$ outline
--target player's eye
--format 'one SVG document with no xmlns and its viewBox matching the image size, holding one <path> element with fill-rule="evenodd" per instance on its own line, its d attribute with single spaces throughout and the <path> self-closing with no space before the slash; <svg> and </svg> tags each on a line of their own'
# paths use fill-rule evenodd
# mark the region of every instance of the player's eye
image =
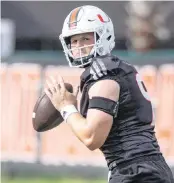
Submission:
<svg viewBox="0 0 174 183">
<path fill-rule="evenodd" d="M 83 38 L 84 41 L 88 41 L 90 39 L 86 37 Z"/>
<path fill-rule="evenodd" d="M 72 39 L 71 44 L 76 44 L 77 42 L 77 40 L 73 40 Z"/>
</svg>

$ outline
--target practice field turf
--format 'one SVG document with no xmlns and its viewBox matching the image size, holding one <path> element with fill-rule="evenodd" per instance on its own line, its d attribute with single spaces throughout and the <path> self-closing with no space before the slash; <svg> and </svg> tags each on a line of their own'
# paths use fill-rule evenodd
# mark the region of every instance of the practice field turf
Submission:
<svg viewBox="0 0 174 183">
<path fill-rule="evenodd" d="M 33 178 L 20 178 L 8 179 L 2 178 L 1 182 L 4 183 L 105 183 L 108 181 L 104 180 L 90 180 L 76 179 L 72 178 L 74 179 L 49 179 L 35 178 L 31 179 Z"/>
</svg>

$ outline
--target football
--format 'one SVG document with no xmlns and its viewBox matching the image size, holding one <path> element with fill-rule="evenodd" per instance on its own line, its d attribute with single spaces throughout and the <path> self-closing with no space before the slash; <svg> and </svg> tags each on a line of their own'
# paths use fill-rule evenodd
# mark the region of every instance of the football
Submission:
<svg viewBox="0 0 174 183">
<path fill-rule="evenodd" d="M 64 121 L 60 113 L 53 105 L 51 101 L 48 96 L 47 96 L 45 92 L 41 94 L 41 95 L 36 102 L 33 110 L 32 119 L 33 127 L 37 132 L 41 132 L 49 130 L 57 126 Z M 73 93 L 73 87 L 71 84 L 67 83 L 65 83 L 65 86 L 68 91 L 72 93 Z"/>
</svg>

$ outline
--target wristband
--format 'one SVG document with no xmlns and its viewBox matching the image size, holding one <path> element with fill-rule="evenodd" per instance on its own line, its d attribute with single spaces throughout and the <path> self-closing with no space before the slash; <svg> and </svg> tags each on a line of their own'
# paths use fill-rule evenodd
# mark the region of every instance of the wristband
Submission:
<svg viewBox="0 0 174 183">
<path fill-rule="evenodd" d="M 78 113 L 78 111 L 74 105 L 67 105 L 69 106 L 65 106 L 60 112 L 62 116 L 65 121 L 66 122 L 67 122 L 67 118 L 72 114 L 74 113 Z"/>
</svg>

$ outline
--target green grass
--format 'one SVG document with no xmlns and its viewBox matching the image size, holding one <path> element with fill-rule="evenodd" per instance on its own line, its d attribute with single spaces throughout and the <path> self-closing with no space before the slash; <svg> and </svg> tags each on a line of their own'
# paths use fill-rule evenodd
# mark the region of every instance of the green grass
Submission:
<svg viewBox="0 0 174 183">
<path fill-rule="evenodd" d="M 23 178 L 16 178 L 12 179 L 2 178 L 1 183 L 105 183 L 108 181 L 104 180 L 91 180 L 77 179 L 73 178 L 75 179 L 52 179 L 44 178 L 46 179 L 42 178 L 25 178 L 27 179 Z"/>
</svg>

